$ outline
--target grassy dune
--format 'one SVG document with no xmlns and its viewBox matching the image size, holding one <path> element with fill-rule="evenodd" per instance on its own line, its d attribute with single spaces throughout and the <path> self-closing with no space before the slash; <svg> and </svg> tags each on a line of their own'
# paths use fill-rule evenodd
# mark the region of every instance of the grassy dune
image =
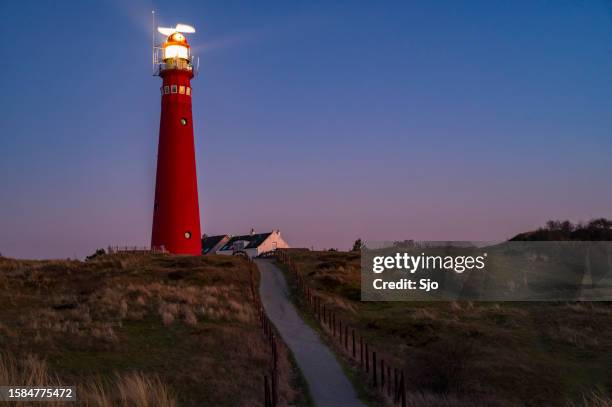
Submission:
<svg viewBox="0 0 612 407">
<path fill-rule="evenodd" d="M 360 302 L 360 253 L 290 251 L 292 257 L 309 284 L 319 292 L 343 320 L 348 322 L 389 359 L 393 354 L 394 364 L 404 366 L 411 399 L 415 405 L 448 406 L 491 405 L 579 405 L 610 406 L 612 390 L 612 303 L 494 303 L 448 302 L 427 303 L 403 302 Z"/>
<path fill-rule="evenodd" d="M 257 273 L 253 265 L 239 258 L 217 256 L 189 257 L 125 254 L 101 256 L 89 262 L 69 261 L 25 261 L 0 258 L 0 385 L 14 385 L 56 383 L 78 386 L 77 397 L 86 405 L 109 405 L 254 406 L 263 405 L 263 376 L 269 366 L 270 350 L 260 331 L 257 313 L 252 303 L 249 272 Z M 295 386 L 296 376 L 286 350 L 280 347 L 280 398 L 283 403 L 294 402 L 298 396 Z"/>
</svg>

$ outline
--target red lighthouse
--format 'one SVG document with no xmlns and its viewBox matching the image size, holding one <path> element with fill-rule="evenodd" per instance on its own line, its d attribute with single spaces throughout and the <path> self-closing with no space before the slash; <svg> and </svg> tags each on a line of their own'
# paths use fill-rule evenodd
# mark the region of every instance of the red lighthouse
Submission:
<svg viewBox="0 0 612 407">
<path fill-rule="evenodd" d="M 190 81 L 194 76 L 193 58 L 190 51 L 190 47 L 183 33 L 192 33 L 196 30 L 187 25 L 179 24 L 174 28 L 158 28 L 158 31 L 167 37 L 161 47 L 154 47 L 154 60 L 155 74 L 161 77 L 163 81 L 161 88 L 161 110 L 155 194 L 151 245 L 153 249 L 164 250 L 171 253 L 197 255 L 201 254 L 200 224 L 192 113 L 192 90 Z"/>
</svg>

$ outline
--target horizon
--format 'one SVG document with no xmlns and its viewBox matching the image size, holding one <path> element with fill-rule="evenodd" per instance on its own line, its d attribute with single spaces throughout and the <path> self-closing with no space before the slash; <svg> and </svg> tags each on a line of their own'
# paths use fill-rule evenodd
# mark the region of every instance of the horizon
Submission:
<svg viewBox="0 0 612 407">
<path fill-rule="evenodd" d="M 3 15 L 13 16 L 2 25 L 4 55 L 17 55 L 4 61 L 0 157 L 0 254 L 17 258 L 82 258 L 110 245 L 146 246 L 150 244 L 160 105 L 160 78 L 151 76 L 151 10 L 155 8 L 158 25 L 191 24 L 198 30 L 188 38 L 200 62 L 200 74 L 193 81 L 193 114 L 202 233 L 235 235 L 279 229 L 292 247 L 348 250 L 357 238 L 372 241 L 409 239 L 475 241 L 503 240 L 542 226 L 550 219 L 586 221 L 596 218 L 612 218 L 612 188 L 604 188 L 612 171 L 612 114 L 612 4 L 608 1 L 552 3 L 545 1 L 494 4 L 483 1 L 456 4 L 450 1 L 376 4 L 315 2 L 304 4 L 277 2 L 261 5 L 244 2 L 221 4 L 181 1 L 171 5 L 143 0 L 127 3 L 115 0 L 85 4 L 76 1 L 0 4 Z M 38 29 L 23 29 L 24 20 Z"/>
</svg>

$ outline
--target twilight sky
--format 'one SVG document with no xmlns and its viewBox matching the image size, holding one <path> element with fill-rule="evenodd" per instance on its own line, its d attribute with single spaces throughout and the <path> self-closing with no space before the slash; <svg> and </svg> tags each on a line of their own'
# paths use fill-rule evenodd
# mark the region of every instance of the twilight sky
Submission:
<svg viewBox="0 0 612 407">
<path fill-rule="evenodd" d="M 150 10 L 155 8 L 161 24 L 190 23 L 199 30 L 189 39 L 200 60 L 200 75 L 192 83 L 202 229 L 207 234 L 235 234 L 279 228 L 293 246 L 348 249 L 355 239 L 493 240 L 506 238 L 558 218 L 580 221 L 612 214 L 612 0 L 441 1 L 247 1 L 113 1 L 0 1 L 2 66 L 0 133 L 0 254 L 16 257 L 82 257 L 110 244 L 148 245 L 150 239 L 160 102 L 160 78 L 150 75 Z"/>
</svg>

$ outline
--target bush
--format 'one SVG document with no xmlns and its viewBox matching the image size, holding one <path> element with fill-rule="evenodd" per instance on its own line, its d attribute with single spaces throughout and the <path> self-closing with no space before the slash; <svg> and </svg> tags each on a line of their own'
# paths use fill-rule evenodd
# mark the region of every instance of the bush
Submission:
<svg viewBox="0 0 612 407">
<path fill-rule="evenodd" d="M 86 257 L 86 260 L 89 261 L 101 256 L 105 255 L 106 253 L 104 249 L 98 249 L 91 255 Z"/>
<path fill-rule="evenodd" d="M 536 231 L 527 232 L 519 234 L 512 238 L 511 241 L 612 241 L 612 220 L 604 218 L 592 219 L 588 224 L 574 224 L 568 220 L 562 221 L 558 220 L 554 221 L 552 220 L 547 222 L 545 227 L 537 229 Z"/>
</svg>

